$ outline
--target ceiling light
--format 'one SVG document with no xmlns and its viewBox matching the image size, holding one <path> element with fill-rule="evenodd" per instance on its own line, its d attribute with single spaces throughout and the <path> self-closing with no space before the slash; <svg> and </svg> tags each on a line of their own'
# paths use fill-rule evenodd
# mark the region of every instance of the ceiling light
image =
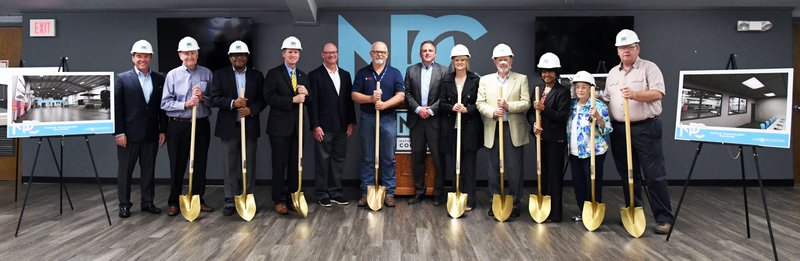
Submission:
<svg viewBox="0 0 800 261">
<path fill-rule="evenodd" d="M 78 83 L 81 85 L 82 85 L 86 82 L 81 81 L 83 82 Z"/>
<path fill-rule="evenodd" d="M 756 89 L 764 87 L 765 85 L 758 80 L 757 78 L 753 77 L 741 83 L 744 85 L 752 89 Z"/>
<path fill-rule="evenodd" d="M 773 93 L 768 93 L 764 94 L 766 97 L 773 97 L 777 94 Z"/>
<path fill-rule="evenodd" d="M 64 79 L 63 77 L 61 81 L 66 81 L 67 79 L 65 76 Z"/>
</svg>

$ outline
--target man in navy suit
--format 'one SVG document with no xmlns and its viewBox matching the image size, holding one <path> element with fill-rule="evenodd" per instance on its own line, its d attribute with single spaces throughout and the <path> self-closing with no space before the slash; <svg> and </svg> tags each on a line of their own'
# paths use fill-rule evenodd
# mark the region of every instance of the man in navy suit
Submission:
<svg viewBox="0 0 800 261">
<path fill-rule="evenodd" d="M 225 199 L 223 211 L 224 216 L 231 216 L 235 211 L 234 196 L 242 193 L 241 168 L 241 120 L 245 121 L 246 156 L 247 178 L 247 192 L 252 193 L 255 183 L 257 140 L 260 135 L 260 127 L 259 114 L 266 105 L 263 99 L 263 75 L 260 71 L 247 67 L 249 52 L 247 45 L 241 41 L 236 41 L 230 45 L 228 55 L 232 67 L 226 67 L 216 70 L 213 75 L 210 90 L 210 98 L 213 107 L 219 108 L 215 131 L 215 136 L 220 138 L 223 149 L 224 183 L 224 189 Z M 240 97 L 244 90 L 244 98 Z"/>
<path fill-rule="evenodd" d="M 160 107 L 162 90 L 165 79 L 163 75 L 156 72 L 151 71 L 149 67 L 153 52 L 151 44 L 145 40 L 140 40 L 134 43 L 131 52 L 134 68 L 130 70 L 117 75 L 115 87 L 115 132 L 118 156 L 118 180 L 119 218 L 129 218 L 132 205 L 130 200 L 131 180 L 136 162 L 139 161 L 141 181 L 141 211 L 159 215 L 162 211 L 153 204 L 154 194 L 154 179 L 155 163 L 158 147 L 166 142 L 167 119 L 165 113 Z"/>
<path fill-rule="evenodd" d="M 305 86 L 308 86 L 308 76 L 296 67 L 300 57 L 301 45 L 299 40 L 293 36 L 285 38 L 280 51 L 285 62 L 268 71 L 264 84 L 265 99 L 270 108 L 266 132 L 270 137 L 272 157 L 272 198 L 275 203 L 275 211 L 282 215 L 288 213 L 288 208 L 291 204 L 290 193 L 297 191 L 298 181 L 297 177 L 298 169 L 298 136 L 302 130 L 297 128 L 299 108 L 304 102 L 308 92 Z"/>
<path fill-rule="evenodd" d="M 427 189 L 425 185 L 425 161 L 429 147 L 433 161 L 435 180 L 433 195 L 434 199 L 433 204 L 437 206 L 445 202 L 444 179 L 444 158 L 439 149 L 440 122 L 438 114 L 439 106 L 439 86 L 447 72 L 445 67 L 435 62 L 436 54 L 436 47 L 432 41 L 426 40 L 420 46 L 420 52 L 421 62 L 407 67 L 404 83 L 405 87 L 405 100 L 408 107 L 408 125 L 410 129 L 410 134 L 412 157 L 412 169 L 415 185 L 415 196 L 408 201 L 409 204 L 416 204 L 421 202 Z"/>
<path fill-rule="evenodd" d="M 332 43 L 325 43 L 322 54 L 323 64 L 308 74 L 310 83 L 308 111 L 310 120 L 310 127 L 316 141 L 315 152 L 316 165 L 315 180 L 315 189 L 319 204 L 324 207 L 330 207 L 332 202 L 342 206 L 350 203 L 342 195 L 342 185 L 341 181 L 347 149 L 347 138 L 352 135 L 355 122 L 355 115 L 353 103 L 350 94 L 352 89 L 351 76 L 348 72 L 338 67 L 338 47 Z"/>
</svg>

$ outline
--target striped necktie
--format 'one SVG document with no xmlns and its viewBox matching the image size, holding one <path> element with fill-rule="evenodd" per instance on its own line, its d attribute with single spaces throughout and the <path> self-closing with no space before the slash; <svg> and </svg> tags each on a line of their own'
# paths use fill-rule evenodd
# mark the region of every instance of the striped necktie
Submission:
<svg viewBox="0 0 800 261">
<path fill-rule="evenodd" d="M 291 81 L 293 89 L 296 93 L 297 90 L 297 80 L 295 74 L 295 72 L 293 71 L 291 71 Z"/>
</svg>

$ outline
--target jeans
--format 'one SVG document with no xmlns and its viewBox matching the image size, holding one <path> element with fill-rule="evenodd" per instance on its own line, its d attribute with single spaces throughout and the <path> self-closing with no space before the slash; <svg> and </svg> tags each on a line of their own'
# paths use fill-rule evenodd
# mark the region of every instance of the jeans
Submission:
<svg viewBox="0 0 800 261">
<path fill-rule="evenodd" d="M 379 161 L 380 178 L 382 185 L 386 187 L 386 192 L 387 196 L 393 196 L 395 192 L 396 182 L 396 163 L 395 159 L 397 130 L 395 113 L 382 113 L 380 116 L 380 128 Z M 359 137 L 361 138 L 363 153 L 363 159 L 360 174 L 361 180 L 360 191 L 361 195 L 366 195 L 368 186 L 375 185 L 375 114 L 362 113 L 360 118 Z"/>
</svg>

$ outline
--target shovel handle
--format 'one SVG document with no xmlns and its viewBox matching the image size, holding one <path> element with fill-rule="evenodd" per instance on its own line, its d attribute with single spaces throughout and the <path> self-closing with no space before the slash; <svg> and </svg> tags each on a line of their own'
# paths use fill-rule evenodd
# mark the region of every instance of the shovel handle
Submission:
<svg viewBox="0 0 800 261">
<path fill-rule="evenodd" d="M 542 199 L 541 186 L 541 135 L 536 133 L 536 147 L 537 155 L 536 159 L 537 171 L 537 192 L 538 198 Z M 538 109 L 534 108 L 535 112 L 536 124 L 536 128 L 541 128 L 541 113 Z M 540 87 L 535 85 L 535 102 L 538 104 L 541 98 Z"/>
<path fill-rule="evenodd" d="M 242 168 L 242 195 L 247 195 L 246 190 L 247 192 L 246 183 L 246 172 L 247 174 L 246 165 L 246 144 L 245 117 L 240 117 L 240 124 L 241 154 L 242 162 L 241 160 Z M 244 98 L 245 89 L 242 86 L 239 90 L 239 97 Z"/>
<path fill-rule="evenodd" d="M 299 103 L 298 116 L 298 130 L 297 128 L 298 136 L 298 186 L 297 193 L 301 192 L 302 188 L 302 172 L 303 144 L 303 112 L 304 110 L 303 103 Z"/>
<path fill-rule="evenodd" d="M 374 184 L 377 189 L 379 185 L 379 155 L 380 133 L 380 110 L 375 109 L 375 145 L 374 152 L 375 150 L 374 162 L 375 176 L 375 180 Z M 376 90 L 379 91 L 381 90 L 381 85 L 380 81 L 376 81 Z"/>
<path fill-rule="evenodd" d="M 497 118 L 498 125 L 499 151 L 499 163 L 500 185 L 500 192 L 501 196 L 504 196 L 504 145 L 503 116 Z M 499 97 L 502 98 L 503 96 L 502 85 L 499 88 Z"/>
<path fill-rule="evenodd" d="M 591 186 L 592 200 L 592 204 L 596 204 L 595 185 L 596 171 L 595 173 L 596 161 L 596 146 L 595 142 L 596 128 L 596 121 L 591 113 L 589 116 L 591 120 L 590 131 L 589 148 L 591 157 L 590 158 L 590 170 Z M 590 104 L 591 108 L 595 108 L 595 86 L 592 86 L 590 90 Z"/>
<path fill-rule="evenodd" d="M 629 184 L 630 208 L 633 209 L 635 204 L 634 195 L 633 165 L 632 162 L 632 153 L 630 119 L 629 102 L 629 98 L 624 98 L 625 123 L 626 146 L 627 158 L 628 182 Z"/>
<path fill-rule="evenodd" d="M 188 190 L 187 194 L 190 199 L 192 195 L 193 174 L 194 172 L 194 160 L 195 144 L 196 130 L 196 126 L 197 104 L 192 108 L 191 125 L 190 146 L 189 159 L 189 179 Z"/>
</svg>

